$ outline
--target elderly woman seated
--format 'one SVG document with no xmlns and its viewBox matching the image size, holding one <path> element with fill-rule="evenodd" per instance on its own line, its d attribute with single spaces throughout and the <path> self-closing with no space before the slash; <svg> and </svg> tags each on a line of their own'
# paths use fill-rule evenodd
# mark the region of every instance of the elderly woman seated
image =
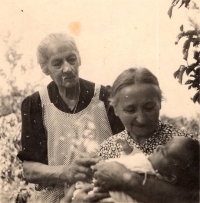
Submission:
<svg viewBox="0 0 200 203">
<path fill-rule="evenodd" d="M 116 141 L 120 138 L 126 140 L 129 145 L 132 146 L 133 150 L 132 154 L 140 152 L 147 156 L 151 155 L 158 145 L 164 145 L 175 136 L 186 137 L 193 137 L 191 135 L 170 125 L 165 124 L 159 121 L 159 114 L 161 107 L 162 94 L 159 85 L 157 78 L 146 68 L 130 68 L 119 75 L 112 86 L 110 99 L 110 103 L 114 108 L 115 113 L 120 119 L 125 126 L 125 130 L 109 138 L 101 144 L 98 155 L 105 159 L 121 157 L 121 148 Z M 142 184 L 144 180 L 144 176 L 136 172 L 130 170 L 123 165 L 115 161 L 103 163 L 101 162 L 92 167 L 94 170 L 95 184 L 100 190 L 107 191 L 119 191 L 124 192 L 137 201 L 148 202 L 198 202 L 198 178 L 194 179 L 192 184 L 186 186 L 174 185 L 162 180 L 156 179 L 152 176 L 148 176 L 145 184 Z M 95 199 L 94 195 L 89 195 L 86 193 L 90 190 L 89 186 L 79 192 L 73 202 L 77 202 L 83 200 L 83 202 L 91 202 Z M 198 173 L 199 169 L 190 170 L 189 176 L 198 177 Z M 187 155 L 187 153 L 183 153 L 183 157 Z M 199 155 L 197 152 L 198 157 L 197 164 L 199 160 Z"/>
</svg>

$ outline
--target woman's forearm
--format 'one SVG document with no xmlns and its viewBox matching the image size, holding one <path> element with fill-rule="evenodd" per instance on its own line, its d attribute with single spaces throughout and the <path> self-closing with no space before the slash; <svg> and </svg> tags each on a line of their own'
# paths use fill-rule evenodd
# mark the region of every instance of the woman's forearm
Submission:
<svg viewBox="0 0 200 203">
<path fill-rule="evenodd" d="M 138 201 L 157 202 L 175 203 L 180 202 L 187 202 L 187 200 L 191 200 L 191 198 L 195 200 L 196 198 L 193 194 L 194 191 L 188 189 L 181 188 L 177 186 L 173 185 L 161 180 L 156 179 L 152 176 L 149 175 L 144 185 L 142 185 L 143 179 L 144 181 L 144 177 L 143 175 L 135 174 L 133 171 L 129 176 L 129 181 L 127 181 L 126 189 L 126 193 L 129 194 L 132 198 L 136 198 Z"/>
<path fill-rule="evenodd" d="M 38 162 L 24 161 L 23 164 L 24 174 L 27 181 L 31 183 L 40 184 L 50 185 L 54 184 L 67 182 L 67 178 L 65 174 L 63 173 L 66 168 L 66 166 L 51 166 L 43 164 Z"/>
</svg>

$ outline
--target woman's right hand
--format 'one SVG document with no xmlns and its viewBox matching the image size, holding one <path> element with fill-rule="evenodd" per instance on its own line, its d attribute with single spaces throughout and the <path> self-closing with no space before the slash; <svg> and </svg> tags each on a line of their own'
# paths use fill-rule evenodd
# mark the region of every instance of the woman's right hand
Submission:
<svg viewBox="0 0 200 203">
<path fill-rule="evenodd" d="M 106 189 L 107 191 L 111 191 L 115 190 L 116 191 L 120 191 L 124 189 L 126 189 L 127 183 L 128 182 L 129 182 L 132 177 L 132 171 L 130 174 L 130 170 L 129 170 L 123 165 L 117 162 L 113 161 L 111 162 L 101 162 L 92 167 L 93 168 L 95 181 L 94 182 L 95 186 Z"/>
<path fill-rule="evenodd" d="M 69 166 L 63 166 L 62 174 L 61 175 L 61 179 L 65 179 L 68 184 L 71 184 L 76 182 L 77 181 L 83 181 L 90 182 L 92 179 L 93 173 L 90 167 L 93 165 L 94 165 L 100 161 L 101 159 L 101 158 L 95 155 L 87 153 L 79 155 Z"/>
</svg>

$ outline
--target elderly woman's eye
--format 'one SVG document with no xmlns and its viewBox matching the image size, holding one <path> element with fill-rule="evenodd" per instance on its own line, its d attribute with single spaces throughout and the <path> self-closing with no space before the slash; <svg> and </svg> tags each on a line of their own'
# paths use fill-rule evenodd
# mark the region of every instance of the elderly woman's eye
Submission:
<svg viewBox="0 0 200 203">
<path fill-rule="evenodd" d="M 123 110 L 127 113 L 133 113 L 137 110 L 134 108 L 130 109 L 125 109 Z"/>
<path fill-rule="evenodd" d="M 155 107 L 155 105 L 151 106 L 146 106 L 145 109 L 146 111 L 150 111 L 154 109 Z"/>
<path fill-rule="evenodd" d="M 62 61 L 54 61 L 53 60 L 52 65 L 57 68 L 61 66 L 62 65 Z"/>
<path fill-rule="evenodd" d="M 77 59 L 76 55 L 71 55 L 73 56 L 69 56 L 67 59 L 68 63 L 72 64 L 76 64 L 74 63 L 78 60 Z"/>
</svg>

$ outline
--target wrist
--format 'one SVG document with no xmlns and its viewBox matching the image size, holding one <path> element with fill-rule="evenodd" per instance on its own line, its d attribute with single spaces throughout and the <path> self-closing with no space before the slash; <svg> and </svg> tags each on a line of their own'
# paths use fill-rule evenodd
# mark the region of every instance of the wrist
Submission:
<svg viewBox="0 0 200 203">
<path fill-rule="evenodd" d="M 60 167 L 59 173 L 59 177 L 60 181 L 64 183 L 69 184 L 70 181 L 68 177 L 67 172 L 68 171 L 67 166 L 64 166 L 64 165 Z"/>
<path fill-rule="evenodd" d="M 124 173 L 123 177 L 124 189 L 129 190 L 131 190 L 132 191 L 134 187 L 134 191 L 140 191 L 141 188 L 143 183 L 144 178 L 145 177 L 135 172 L 131 171 L 130 171 L 126 173 Z"/>
</svg>

